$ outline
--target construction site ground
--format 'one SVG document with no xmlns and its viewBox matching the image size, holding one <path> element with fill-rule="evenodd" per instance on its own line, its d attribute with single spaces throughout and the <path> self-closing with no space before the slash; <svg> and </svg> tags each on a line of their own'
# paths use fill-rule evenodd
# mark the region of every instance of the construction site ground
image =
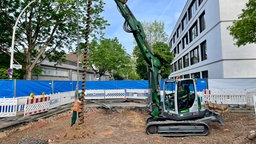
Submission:
<svg viewBox="0 0 256 144">
<path fill-rule="evenodd" d="M 0 144 L 42 144 L 46 143 L 59 144 L 168 144 L 197 144 L 201 143 L 214 144 L 251 144 L 256 143 L 255 139 L 249 140 L 247 135 L 256 130 L 256 116 L 252 113 L 235 113 L 229 112 L 224 114 L 223 117 L 225 123 L 224 127 L 216 123 L 209 124 L 211 129 L 209 136 L 174 137 L 162 137 L 158 135 L 147 135 L 145 132 L 146 119 L 148 118 L 148 112 L 146 108 L 131 107 L 127 108 L 119 107 L 113 107 L 110 109 L 90 107 L 92 108 L 86 108 L 84 117 L 85 123 L 81 125 L 70 126 L 72 111 L 68 111 L 46 118 L 13 127 L 6 129 L 0 133 Z"/>
</svg>

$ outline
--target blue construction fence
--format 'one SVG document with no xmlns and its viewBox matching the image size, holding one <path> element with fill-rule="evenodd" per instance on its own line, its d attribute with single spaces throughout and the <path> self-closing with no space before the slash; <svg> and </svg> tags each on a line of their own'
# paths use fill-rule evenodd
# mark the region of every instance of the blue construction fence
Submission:
<svg viewBox="0 0 256 144">
<path fill-rule="evenodd" d="M 32 92 L 36 95 L 41 95 L 43 91 L 45 94 L 49 94 L 61 92 L 74 91 L 76 90 L 76 87 L 77 81 L 70 81 L 48 80 L 0 80 L 0 98 L 11 98 L 16 97 L 29 96 Z M 146 80 L 114 80 L 112 81 L 87 81 L 85 86 L 87 90 L 98 90 L 102 89 L 106 90 L 113 89 L 148 89 L 148 81 Z M 196 83 L 198 91 L 202 91 L 207 88 L 207 79 L 197 79 Z M 79 90 L 83 89 L 82 88 L 82 82 L 78 82 L 79 86 Z M 164 80 L 161 80 L 160 88 L 163 89 L 163 84 Z"/>
</svg>

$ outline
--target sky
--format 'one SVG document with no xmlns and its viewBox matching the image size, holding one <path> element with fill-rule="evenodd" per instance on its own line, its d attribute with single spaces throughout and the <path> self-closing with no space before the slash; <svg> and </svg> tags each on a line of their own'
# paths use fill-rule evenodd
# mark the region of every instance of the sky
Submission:
<svg viewBox="0 0 256 144">
<path fill-rule="evenodd" d="M 168 35 L 168 37 L 171 33 L 182 11 L 182 10 L 186 3 L 186 0 L 128 0 L 127 4 L 130 9 L 138 21 L 143 22 L 152 22 L 156 20 L 159 21 L 164 22 L 165 26 L 165 31 Z M 117 37 L 126 50 L 127 54 L 132 54 L 133 50 L 135 46 L 134 41 L 135 43 L 132 33 L 126 33 L 123 29 L 124 18 L 123 18 L 121 14 L 118 10 L 116 4 L 113 0 L 106 0 L 105 3 L 105 7 L 104 12 L 102 15 L 108 22 L 110 24 L 104 32 L 105 32 L 105 37 L 108 38 L 112 38 Z"/>
</svg>

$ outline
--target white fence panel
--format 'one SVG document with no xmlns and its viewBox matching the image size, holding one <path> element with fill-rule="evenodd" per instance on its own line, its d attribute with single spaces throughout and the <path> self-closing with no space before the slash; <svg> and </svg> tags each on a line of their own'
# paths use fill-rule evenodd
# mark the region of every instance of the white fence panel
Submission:
<svg viewBox="0 0 256 144">
<path fill-rule="evenodd" d="M 148 97 L 148 90 L 146 89 L 126 89 L 126 90 L 125 94 L 126 98 L 139 99 L 147 99 Z"/>
<path fill-rule="evenodd" d="M 56 94 L 51 94 L 51 95 L 50 98 L 51 96 L 50 101 L 50 109 L 55 108 L 61 105 L 61 93 L 54 93 Z"/>
<path fill-rule="evenodd" d="M 125 98 L 125 90 L 123 89 L 119 89 L 117 90 L 105 90 L 105 99 L 122 98 Z"/>
<path fill-rule="evenodd" d="M 0 117 L 5 117 L 16 116 L 17 110 L 17 98 L 3 98 L 1 99 L 0 100 Z"/>
<path fill-rule="evenodd" d="M 19 112 L 20 111 L 24 111 L 25 105 L 27 101 L 28 96 L 26 97 L 21 97 L 17 98 L 17 111 Z"/>
<path fill-rule="evenodd" d="M 225 104 L 236 104 L 243 105 L 247 104 L 247 102 L 246 91 L 242 90 L 226 89 L 215 89 L 211 90 L 207 90 L 207 92 L 198 93 L 202 98 L 202 104 L 204 104 L 206 100 L 207 101 L 208 101 L 220 104 L 220 103 Z"/>
<path fill-rule="evenodd" d="M 236 104 L 245 105 L 246 103 L 246 96 L 244 95 L 203 95 L 203 104 L 206 101 L 208 101 L 220 104 L 222 103 L 223 104 Z"/>
<path fill-rule="evenodd" d="M 254 106 L 254 102 L 253 97 L 256 96 L 256 92 L 248 92 L 246 93 L 247 99 L 247 104 L 250 106 Z"/>
<path fill-rule="evenodd" d="M 86 94 L 85 99 L 105 99 L 105 90 L 86 90 Z"/>
<path fill-rule="evenodd" d="M 209 90 L 211 94 L 216 95 L 246 95 L 246 90 L 236 89 L 211 89 Z"/>
<path fill-rule="evenodd" d="M 73 102 L 75 99 L 75 91 L 70 91 L 72 92 L 66 92 L 60 93 L 61 105 L 67 104 Z"/>
</svg>

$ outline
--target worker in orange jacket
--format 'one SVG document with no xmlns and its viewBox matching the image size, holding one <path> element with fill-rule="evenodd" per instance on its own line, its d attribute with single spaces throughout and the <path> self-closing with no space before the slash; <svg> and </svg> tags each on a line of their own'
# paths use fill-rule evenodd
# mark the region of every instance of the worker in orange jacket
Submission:
<svg viewBox="0 0 256 144">
<path fill-rule="evenodd" d="M 71 122 L 71 126 L 73 126 L 76 122 L 77 118 L 79 114 L 80 112 L 81 114 L 81 108 L 80 110 L 81 103 L 82 102 L 78 99 L 81 98 L 81 97 L 82 96 L 80 92 L 78 95 L 78 98 L 75 100 L 73 108 L 72 107 L 73 112 Z"/>
</svg>

